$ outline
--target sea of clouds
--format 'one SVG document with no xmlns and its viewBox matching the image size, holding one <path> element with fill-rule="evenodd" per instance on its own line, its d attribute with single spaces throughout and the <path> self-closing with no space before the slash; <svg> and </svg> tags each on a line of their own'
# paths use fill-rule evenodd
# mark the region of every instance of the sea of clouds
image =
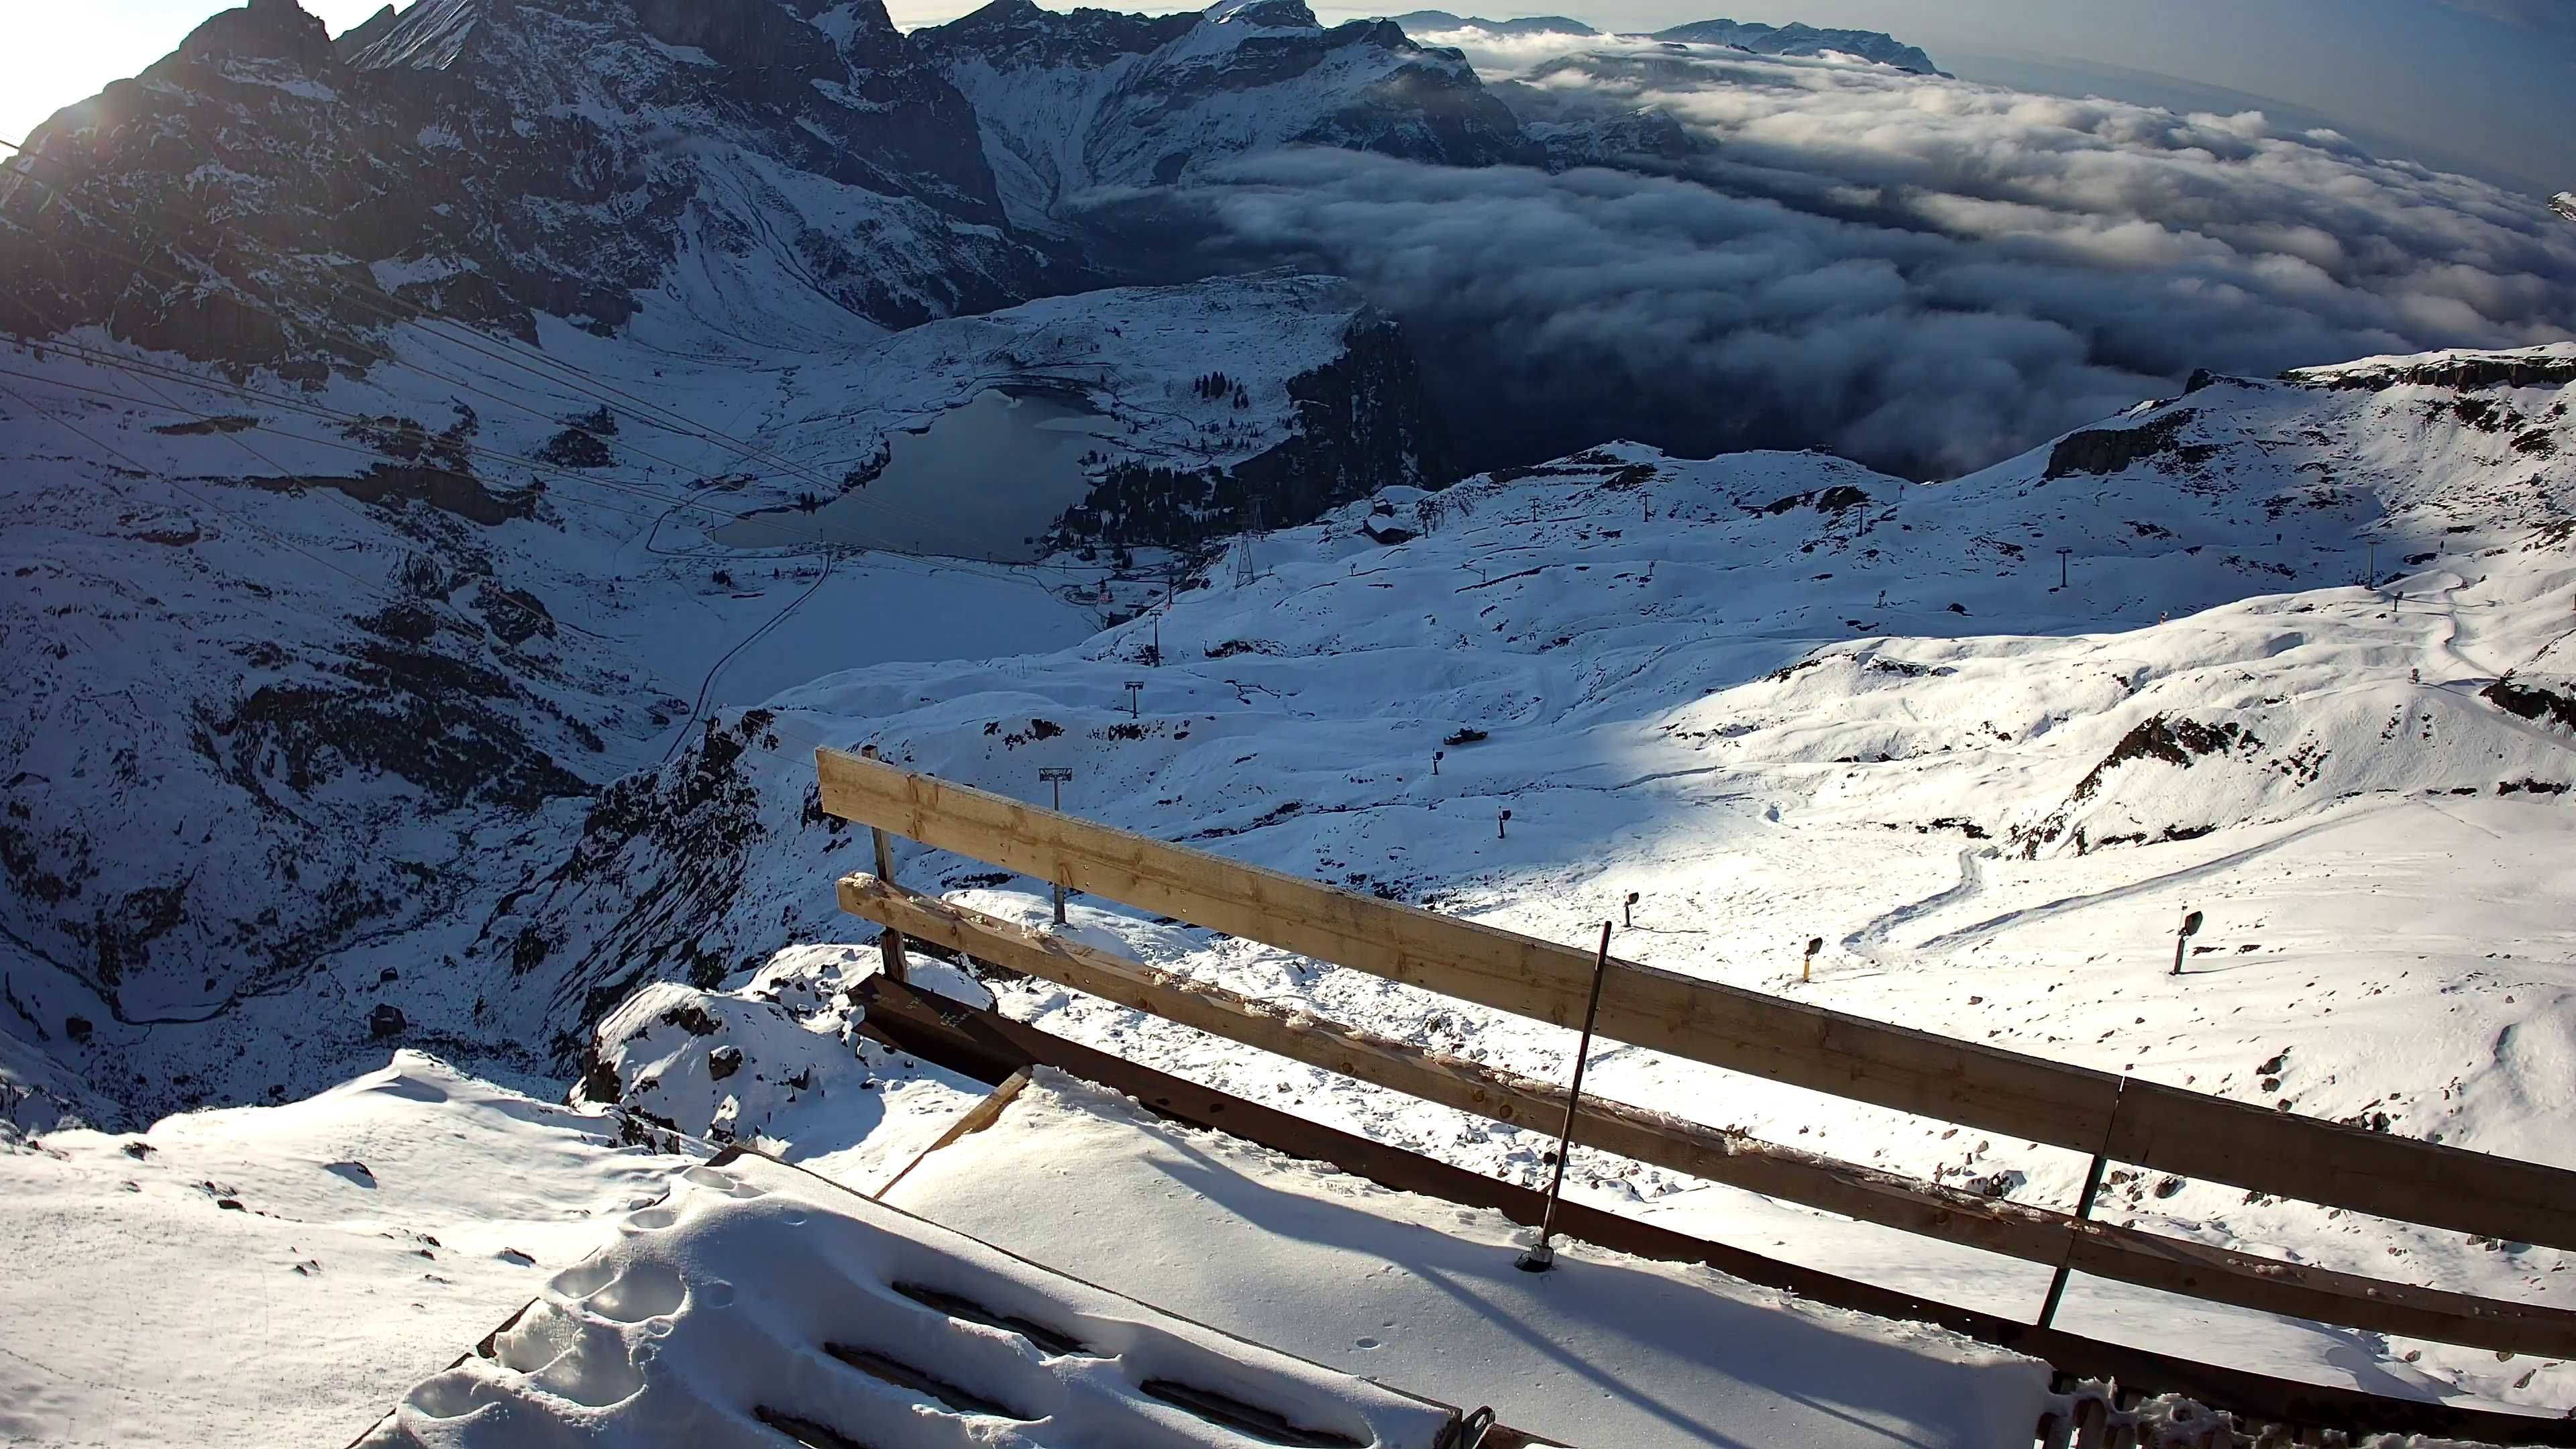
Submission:
<svg viewBox="0 0 2576 1449">
<path fill-rule="evenodd" d="M 2365 150 L 2335 132 L 2294 130 L 2257 113 L 2187 116 L 2117 101 L 2058 99 L 1839 59 L 1789 60 L 1616 38 L 1504 37 L 1471 30 L 1421 38 L 1465 47 L 1487 81 L 1538 88 L 1558 105 L 1661 109 L 1710 147 L 1682 166 L 1455 169 L 1319 148 L 1257 154 L 1149 203 L 1212 266 L 1293 263 L 1344 273 L 1408 324 L 1477 466 L 1547 457 L 1621 435 L 1692 453 L 1747 446 L 1821 446 L 1920 477 L 1969 471 L 2176 386 L 2195 368 L 2250 375 L 2386 352 L 2544 344 L 2576 335 L 2576 228 L 2537 199 Z"/>
</svg>

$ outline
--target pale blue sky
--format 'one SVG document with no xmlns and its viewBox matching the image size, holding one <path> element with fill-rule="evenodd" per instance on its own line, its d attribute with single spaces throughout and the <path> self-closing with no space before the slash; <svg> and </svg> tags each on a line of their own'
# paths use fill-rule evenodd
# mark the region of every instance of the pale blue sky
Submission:
<svg viewBox="0 0 2576 1449">
<path fill-rule="evenodd" d="M 2031 88 L 2100 93 L 2152 104 L 2245 105 L 2242 96 L 2287 104 L 2299 120 L 2332 122 L 2372 146 L 2543 192 L 2576 184 L 2576 0 L 2043 0 L 1578 0 L 1501 5 L 1447 0 L 1448 8 L 1491 14 L 1571 13 L 1604 27 L 1647 29 L 1715 15 L 1886 30 L 1927 48 L 1945 66 L 1969 77 Z M 52 111 L 156 60 L 217 5 L 206 0 L 0 0 L 0 136 L 17 140 Z M 952 18 L 977 0 L 897 0 L 890 9 L 905 28 Z M 304 0 L 335 31 L 364 19 L 382 0 Z M 1344 0 L 1316 4 L 1330 19 L 1366 11 Z M 1390 12 L 1418 7 L 1424 0 L 1383 0 Z"/>
</svg>

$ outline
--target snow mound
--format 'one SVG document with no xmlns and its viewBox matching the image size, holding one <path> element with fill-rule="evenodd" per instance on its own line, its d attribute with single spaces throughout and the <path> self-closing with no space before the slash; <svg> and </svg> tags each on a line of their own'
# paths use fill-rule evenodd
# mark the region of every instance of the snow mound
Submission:
<svg viewBox="0 0 2576 1449">
<path fill-rule="evenodd" d="M 575 1091 L 578 1099 L 615 1106 L 668 1132 L 718 1145 L 751 1144 L 855 1184 L 888 1176 L 927 1144 L 924 1123 L 960 1110 L 987 1090 L 983 1085 L 911 1062 L 858 1035 L 859 1012 L 845 996 L 846 988 L 880 967 L 874 947 L 823 945 L 784 948 L 732 990 L 710 991 L 666 981 L 643 987 L 600 1021 Z M 990 1007 L 994 998 L 962 970 L 923 958 L 912 969 L 916 983 L 978 1007 Z"/>
<path fill-rule="evenodd" d="M 812 1444 L 816 1425 L 854 1443 L 914 1446 L 1049 1443 L 1223 1449 L 1245 1438 L 1185 1404 L 1183 1386 L 1268 1412 L 1296 1427 L 1370 1449 L 1432 1449 L 1452 1416 L 1448 1411 L 1177 1319 L 752 1156 L 680 1172 L 666 1200 L 627 1215 L 612 1246 L 549 1280 L 536 1300 L 474 1356 L 420 1383 L 363 1444 L 441 1449 L 521 1449 L 583 1441 L 637 1446 L 775 1443 L 780 1428 Z"/>
</svg>

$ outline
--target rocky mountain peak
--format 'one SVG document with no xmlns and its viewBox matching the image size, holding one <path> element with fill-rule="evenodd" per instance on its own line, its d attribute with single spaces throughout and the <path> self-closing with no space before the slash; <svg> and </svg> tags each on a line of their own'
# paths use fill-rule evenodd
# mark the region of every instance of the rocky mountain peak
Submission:
<svg viewBox="0 0 2576 1449">
<path fill-rule="evenodd" d="M 1322 29 L 1313 11 L 1301 0 L 1220 0 L 1202 13 L 1208 22 L 1216 24 L 1234 24 L 1286 29 Z"/>
<path fill-rule="evenodd" d="M 949 24 L 917 31 L 911 38 L 930 54 L 950 63 L 973 56 L 997 68 L 1038 65 L 1104 66 L 1119 57 L 1145 54 L 1197 29 L 1201 16 L 1186 12 L 1156 16 L 1135 15 L 1087 8 L 1064 12 L 1046 10 L 1029 0 L 995 0 Z"/>
<path fill-rule="evenodd" d="M 304 11 L 295 0 L 251 0 L 245 7 L 219 12 L 201 23 L 186 39 L 171 60 L 206 65 L 219 64 L 225 60 L 286 61 L 314 74 L 334 68 L 338 61 L 324 22 Z"/>
<path fill-rule="evenodd" d="M 835 318 L 805 304 L 819 296 L 862 332 L 1002 306 L 1051 289 L 1066 260 L 1009 233 L 966 99 L 894 31 L 879 0 L 722 0 L 423 0 L 376 16 L 333 43 L 322 23 L 288 0 L 265 0 L 215 16 L 145 77 L 67 111 L 29 139 L 28 179 L 0 190 L 0 271 L 12 276 L 0 322 L 40 336 L 94 323 L 125 339 L 236 367 L 270 367 L 302 378 L 369 365 L 389 316 L 376 292 L 533 341 L 541 313 L 609 334 L 646 309 L 737 317 L 748 299 L 829 328 Z"/>
<path fill-rule="evenodd" d="M 334 51 L 344 62 L 352 59 L 391 30 L 399 18 L 393 4 L 386 4 L 365 21 L 344 31 L 333 40 Z"/>
</svg>

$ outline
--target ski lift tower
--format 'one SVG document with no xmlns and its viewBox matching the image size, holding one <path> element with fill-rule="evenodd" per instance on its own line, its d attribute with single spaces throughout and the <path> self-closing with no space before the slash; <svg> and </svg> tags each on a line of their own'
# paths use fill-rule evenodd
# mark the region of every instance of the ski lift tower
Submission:
<svg viewBox="0 0 2576 1449">
<path fill-rule="evenodd" d="M 1259 576 L 1255 551 L 1256 540 L 1262 529 L 1262 508 L 1258 496 L 1248 496 L 1246 501 L 1244 530 L 1237 542 L 1235 564 L 1235 583 L 1238 588 L 1245 587 L 1256 581 Z"/>
</svg>

